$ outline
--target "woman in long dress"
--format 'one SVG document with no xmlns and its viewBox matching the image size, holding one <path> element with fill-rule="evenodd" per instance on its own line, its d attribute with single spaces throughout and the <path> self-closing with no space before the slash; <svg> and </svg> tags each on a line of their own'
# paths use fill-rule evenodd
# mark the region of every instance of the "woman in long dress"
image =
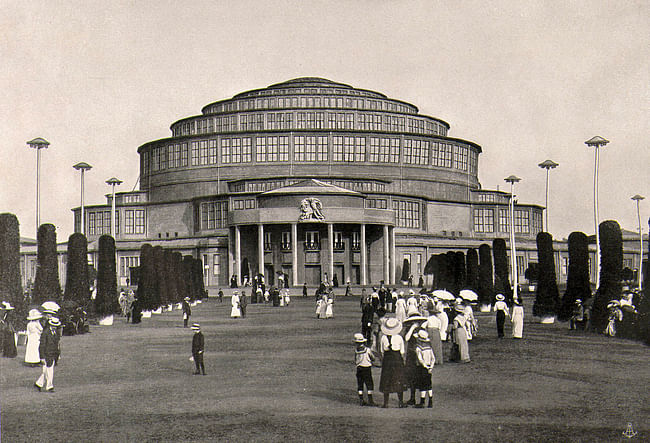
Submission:
<svg viewBox="0 0 650 443">
<path fill-rule="evenodd" d="M 505 318 L 509 316 L 508 311 L 508 307 L 504 300 L 506 298 L 501 294 L 496 294 L 496 302 L 492 310 L 497 313 L 496 314 L 497 331 L 499 339 L 504 337 L 504 330 Z"/>
<path fill-rule="evenodd" d="M 512 337 L 515 339 L 522 339 L 523 337 L 524 308 L 519 300 L 515 300 L 512 315 Z"/>
<path fill-rule="evenodd" d="M 322 293 L 320 301 L 321 301 L 319 310 L 318 314 L 318 318 L 322 319 L 326 318 L 327 302 L 328 298 L 326 293 Z"/>
<path fill-rule="evenodd" d="M 433 351 L 435 358 L 435 365 L 443 365 L 443 351 L 440 331 L 441 329 L 441 323 L 437 313 L 435 306 L 429 316 L 426 322 L 422 324 L 422 328 L 427 330 L 430 342 L 430 345 Z"/>
<path fill-rule="evenodd" d="M 241 317 L 240 300 L 238 291 L 234 291 L 231 300 L 232 309 L 231 310 L 231 318 L 237 318 Z"/>
<path fill-rule="evenodd" d="M 11 318 L 11 312 L 15 309 L 9 302 L 3 302 L 0 321 L 0 332 L 2 335 L 2 357 L 13 358 L 17 356 L 16 339 L 16 333 Z"/>
<path fill-rule="evenodd" d="M 404 293 L 400 291 L 398 300 L 396 302 L 395 313 L 395 317 L 402 323 L 406 318 L 406 303 L 404 299 Z"/>
<path fill-rule="evenodd" d="M 27 342 L 25 356 L 24 360 L 26 364 L 34 366 L 40 363 L 39 347 L 40 343 L 40 337 L 43 330 L 40 320 L 43 317 L 37 309 L 31 309 L 27 318 L 28 322 L 26 327 L 27 337 Z"/>
<path fill-rule="evenodd" d="M 325 319 L 333 318 L 333 298 L 330 293 L 330 296 L 327 298 L 326 305 Z"/>
<path fill-rule="evenodd" d="M 440 335 L 443 342 L 447 341 L 447 334 L 449 323 L 449 318 L 445 310 L 445 304 L 440 301 L 436 306 L 437 314 L 436 314 L 440 321 Z"/>
<path fill-rule="evenodd" d="M 466 302 L 468 303 L 464 307 L 464 313 L 467 321 L 466 324 L 467 337 L 470 342 L 477 332 L 477 322 L 474 315 L 473 309 L 470 302 Z"/>
<path fill-rule="evenodd" d="M 382 366 L 379 389 L 384 395 L 383 409 L 387 407 L 390 393 L 397 393 L 400 408 L 406 407 L 403 401 L 403 397 L 404 385 L 403 381 L 405 346 L 404 341 L 400 334 L 402 327 L 401 322 L 394 318 L 389 318 L 382 324 L 381 329 L 382 335 L 380 341 L 380 348 L 382 356 Z"/>
<path fill-rule="evenodd" d="M 616 322 L 623 320 L 623 314 L 620 308 L 620 302 L 617 300 L 612 300 L 607 304 L 608 312 L 608 324 L 605 331 L 605 334 L 612 337 L 616 335 Z"/>
<path fill-rule="evenodd" d="M 455 307 L 456 313 L 452 325 L 453 339 L 453 343 L 458 346 L 460 357 L 460 361 L 463 363 L 470 363 L 469 348 L 466 332 L 465 324 L 467 320 L 464 314 L 464 310 L 462 306 Z"/>
<path fill-rule="evenodd" d="M 406 344 L 406 350 L 404 376 L 404 385 L 411 389 L 411 395 L 407 405 L 415 405 L 415 400 L 417 376 L 417 367 L 418 363 L 416 351 L 417 341 L 417 335 L 422 324 L 426 319 L 422 317 L 415 306 L 410 306 L 407 313 L 408 317 L 403 324 L 404 340 Z"/>
</svg>

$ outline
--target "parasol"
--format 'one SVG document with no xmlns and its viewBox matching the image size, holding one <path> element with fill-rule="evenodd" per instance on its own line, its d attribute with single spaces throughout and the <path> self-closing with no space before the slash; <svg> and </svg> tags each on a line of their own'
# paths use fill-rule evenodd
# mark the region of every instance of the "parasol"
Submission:
<svg viewBox="0 0 650 443">
<path fill-rule="evenodd" d="M 465 289 L 460 291 L 460 297 L 468 301 L 476 301 L 478 300 L 478 296 L 474 291 L 467 289 Z"/>
</svg>

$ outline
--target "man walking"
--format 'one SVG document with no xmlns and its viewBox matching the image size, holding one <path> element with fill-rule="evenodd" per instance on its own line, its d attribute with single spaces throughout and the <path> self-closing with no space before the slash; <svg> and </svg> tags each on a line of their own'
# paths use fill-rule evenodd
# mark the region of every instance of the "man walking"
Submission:
<svg viewBox="0 0 650 443">
<path fill-rule="evenodd" d="M 34 384 L 36 388 L 40 391 L 45 387 L 45 392 L 54 393 L 53 381 L 54 371 L 54 367 L 60 356 L 60 345 L 59 347 L 60 337 L 56 330 L 61 324 L 58 318 L 54 317 L 49 319 L 48 323 L 49 327 L 43 331 L 40 341 L 39 350 L 40 359 L 43 366 L 41 375 Z"/>
<path fill-rule="evenodd" d="M 194 323 L 191 328 L 194 332 L 192 343 L 192 355 L 195 365 L 196 369 L 193 375 L 200 375 L 198 374 L 206 375 L 205 370 L 203 358 L 204 350 L 204 337 L 200 329 L 200 325 L 198 323 Z"/>
<path fill-rule="evenodd" d="M 240 307 L 242 319 L 246 317 L 246 309 L 248 302 L 247 300 L 245 291 L 242 291 L 242 293 L 240 299 Z"/>
<path fill-rule="evenodd" d="M 182 310 L 183 314 L 184 328 L 187 328 L 188 326 L 189 317 L 191 316 L 191 311 L 190 304 L 189 305 L 190 298 L 189 297 L 185 297 L 182 303 Z"/>
</svg>

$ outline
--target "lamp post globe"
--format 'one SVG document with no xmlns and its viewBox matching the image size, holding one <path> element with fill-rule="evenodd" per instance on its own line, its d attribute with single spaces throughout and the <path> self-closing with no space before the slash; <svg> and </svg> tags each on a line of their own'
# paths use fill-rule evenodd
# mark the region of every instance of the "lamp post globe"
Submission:
<svg viewBox="0 0 650 443">
<path fill-rule="evenodd" d="M 112 177 L 105 182 L 112 187 L 112 197 L 111 204 L 112 202 L 111 213 L 111 236 L 114 240 L 116 236 L 115 229 L 116 210 L 115 193 L 115 186 L 119 186 L 123 182 L 115 177 Z"/>
<path fill-rule="evenodd" d="M 538 164 L 539 167 L 546 170 L 545 200 L 545 225 L 544 229 L 546 232 L 550 232 L 549 224 L 548 220 L 549 218 L 548 213 L 549 215 L 549 171 L 556 168 L 559 164 L 549 159 L 548 159 L 543 162 Z"/>
<path fill-rule="evenodd" d="M 37 154 L 37 160 L 36 177 L 37 181 L 36 190 L 36 231 L 37 233 L 40 225 L 40 153 L 41 149 L 47 149 L 50 144 L 47 140 L 39 137 L 32 140 L 25 142 L 29 147 L 36 150 Z"/>
<path fill-rule="evenodd" d="M 85 235 L 85 223 L 84 200 L 84 175 L 85 171 L 89 170 L 93 167 L 85 162 L 81 162 L 74 165 L 73 164 L 73 168 L 81 172 L 81 186 L 80 209 L 81 207 L 80 214 L 80 233 Z"/>
<path fill-rule="evenodd" d="M 598 202 L 598 180 L 599 158 L 599 149 L 609 143 L 609 141 L 600 136 L 595 136 L 585 142 L 586 145 L 594 148 L 594 206 L 594 221 L 596 241 L 596 250 L 595 259 L 596 266 L 595 270 L 596 274 L 596 290 L 600 285 L 600 246 L 599 225 Z"/>
<path fill-rule="evenodd" d="M 510 237 L 511 255 L 510 259 L 511 265 L 512 280 L 513 288 L 513 296 L 514 300 L 518 300 L 518 272 L 516 258 L 515 231 L 514 233 L 514 196 L 515 198 L 514 189 L 515 183 L 516 183 L 522 180 L 515 175 L 511 175 L 503 180 L 510 184 L 510 206 L 509 210 L 510 214 L 510 227 L 509 231 Z"/>
<path fill-rule="evenodd" d="M 646 198 L 638 194 L 630 198 L 636 202 L 637 215 L 638 221 L 639 236 L 640 250 L 639 262 L 638 275 L 638 288 L 640 292 L 642 289 L 643 253 L 643 235 L 641 222 L 640 211 L 640 201 Z"/>
</svg>

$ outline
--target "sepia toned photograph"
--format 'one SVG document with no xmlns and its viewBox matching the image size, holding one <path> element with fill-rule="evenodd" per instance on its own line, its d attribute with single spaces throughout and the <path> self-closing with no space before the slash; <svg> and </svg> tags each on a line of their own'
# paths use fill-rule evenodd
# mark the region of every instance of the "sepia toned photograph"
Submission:
<svg viewBox="0 0 650 443">
<path fill-rule="evenodd" d="M 3 1 L 0 16 L 0 339 L 0 442 L 641 442 L 650 440 L 650 201 L 650 4 L 643 1 L 394 1 L 198 0 L 193 2 L 38 0 L 30 2 Z"/>
</svg>

